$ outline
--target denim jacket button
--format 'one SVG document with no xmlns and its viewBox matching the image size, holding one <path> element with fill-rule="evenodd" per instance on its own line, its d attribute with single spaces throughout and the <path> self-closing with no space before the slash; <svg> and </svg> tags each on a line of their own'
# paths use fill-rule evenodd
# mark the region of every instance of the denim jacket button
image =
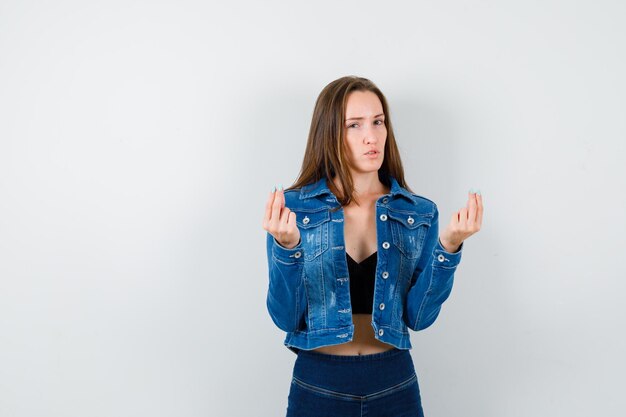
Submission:
<svg viewBox="0 0 626 417">
<path fill-rule="evenodd" d="M 445 258 L 442 254 L 439 254 L 437 258 L 440 262 L 443 262 Z"/>
<path fill-rule="evenodd" d="M 308 216 L 305 216 L 303 219 L 303 224 L 308 224 L 310 220 Z"/>
<path fill-rule="evenodd" d="M 386 214 L 382 214 L 381 213 L 380 218 L 382 221 L 386 221 L 387 220 L 387 216 Z"/>
<path fill-rule="evenodd" d="M 388 198 L 384 198 L 383 201 L 383 203 L 387 203 L 388 202 Z"/>
<path fill-rule="evenodd" d="M 297 259 L 298 258 L 301 256 L 301 252 L 297 251 L 299 252 L 295 252 L 294 255 Z"/>
<path fill-rule="evenodd" d="M 380 311 L 381 310 L 384 310 L 385 304 L 383 303 L 382 302 L 379 306 Z"/>
<path fill-rule="evenodd" d="M 385 270 L 382 274 L 382 278 L 385 279 L 387 279 L 389 275 L 390 274 L 386 271 Z"/>
<path fill-rule="evenodd" d="M 384 249 L 388 249 L 390 245 L 389 242 L 383 242 L 382 246 Z"/>
<path fill-rule="evenodd" d="M 383 329 L 379 329 L 378 333 L 380 337 L 381 336 L 384 334 L 384 330 Z"/>
<path fill-rule="evenodd" d="M 413 224 L 414 222 L 414 220 L 410 215 L 407 220 L 409 224 Z"/>
</svg>

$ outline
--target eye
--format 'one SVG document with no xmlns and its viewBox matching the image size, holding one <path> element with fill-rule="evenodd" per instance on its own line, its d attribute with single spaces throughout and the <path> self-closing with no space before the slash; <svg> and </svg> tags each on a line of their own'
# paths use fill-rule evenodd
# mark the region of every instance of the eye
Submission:
<svg viewBox="0 0 626 417">
<path fill-rule="evenodd" d="M 357 123 L 353 123 L 353 124 L 348 125 L 348 129 L 349 128 L 353 126 L 357 125 Z"/>
<path fill-rule="evenodd" d="M 374 121 L 376 122 L 380 122 L 379 125 L 385 124 L 384 123 L 384 121 L 379 119 L 379 120 Z"/>
</svg>

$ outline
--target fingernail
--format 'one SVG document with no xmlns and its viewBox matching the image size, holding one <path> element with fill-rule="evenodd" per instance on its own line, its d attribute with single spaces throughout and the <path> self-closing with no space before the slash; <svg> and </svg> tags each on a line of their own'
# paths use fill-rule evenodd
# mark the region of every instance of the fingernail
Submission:
<svg viewBox="0 0 626 417">
<path fill-rule="evenodd" d="M 275 184 L 271 190 L 272 193 L 276 191 L 276 187 Z"/>
<path fill-rule="evenodd" d="M 469 192 L 470 194 L 474 193 L 474 188 L 470 188 Z"/>
<path fill-rule="evenodd" d="M 281 192 L 283 189 L 283 185 L 281 184 L 279 184 Z"/>
<path fill-rule="evenodd" d="M 481 193 L 479 189 L 475 191 L 477 192 L 476 193 L 479 195 L 481 195 Z"/>
</svg>

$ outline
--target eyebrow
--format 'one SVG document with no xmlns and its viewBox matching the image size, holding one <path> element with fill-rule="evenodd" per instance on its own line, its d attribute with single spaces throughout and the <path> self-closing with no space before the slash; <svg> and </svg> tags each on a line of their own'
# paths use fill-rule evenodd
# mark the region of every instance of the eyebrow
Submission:
<svg viewBox="0 0 626 417">
<path fill-rule="evenodd" d="M 364 119 L 364 117 L 350 117 L 352 118 L 347 118 L 346 121 L 351 120 L 357 120 Z M 374 117 L 384 116 L 384 113 L 380 113 L 382 114 L 375 115 Z"/>
</svg>

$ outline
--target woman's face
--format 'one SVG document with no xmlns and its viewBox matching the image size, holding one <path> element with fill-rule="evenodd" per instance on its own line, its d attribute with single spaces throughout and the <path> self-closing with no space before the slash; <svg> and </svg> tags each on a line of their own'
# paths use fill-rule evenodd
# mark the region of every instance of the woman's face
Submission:
<svg viewBox="0 0 626 417">
<path fill-rule="evenodd" d="M 382 105 L 377 95 L 370 91 L 353 91 L 348 96 L 346 106 L 346 114 L 344 122 L 344 133 L 345 143 L 348 150 L 347 154 L 357 172 L 377 172 L 382 164 L 384 156 L 384 150 L 387 133 Z M 375 154 L 368 154 L 370 150 L 375 150 Z"/>
</svg>

